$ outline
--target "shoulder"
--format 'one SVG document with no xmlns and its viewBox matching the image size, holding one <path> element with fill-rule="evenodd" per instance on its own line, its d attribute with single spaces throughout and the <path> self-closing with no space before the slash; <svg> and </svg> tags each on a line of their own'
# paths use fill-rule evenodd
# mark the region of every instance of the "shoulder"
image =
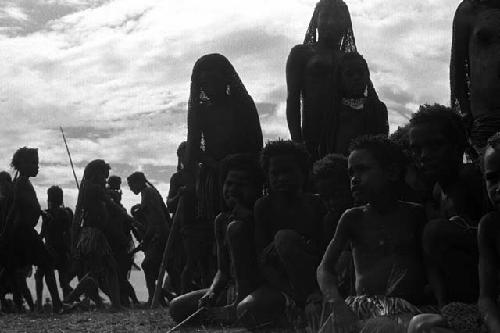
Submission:
<svg viewBox="0 0 500 333">
<path fill-rule="evenodd" d="M 493 235 L 497 235 L 500 225 L 500 213 L 498 212 L 490 212 L 482 217 L 479 224 L 478 235 L 479 239 Z"/>
<path fill-rule="evenodd" d="M 367 208 L 366 206 L 358 206 L 360 207 L 356 207 L 348 209 L 341 215 L 340 222 L 338 223 L 347 223 L 344 221 L 358 221 L 362 219 L 365 216 Z"/>
<path fill-rule="evenodd" d="M 259 216 L 266 213 L 270 208 L 272 204 L 272 199 L 270 195 L 266 195 L 266 196 L 259 198 L 256 202 L 254 206 L 254 216 L 258 217 Z"/>
<path fill-rule="evenodd" d="M 312 49 L 311 47 L 312 46 L 299 44 L 299 45 L 294 46 L 290 51 L 288 58 L 288 63 L 300 63 L 304 61 L 309 55 Z"/>
<path fill-rule="evenodd" d="M 225 212 L 222 212 L 218 214 L 215 219 L 215 226 L 216 228 L 220 228 L 222 226 L 228 225 L 227 224 L 230 217 L 230 214 Z"/>
</svg>

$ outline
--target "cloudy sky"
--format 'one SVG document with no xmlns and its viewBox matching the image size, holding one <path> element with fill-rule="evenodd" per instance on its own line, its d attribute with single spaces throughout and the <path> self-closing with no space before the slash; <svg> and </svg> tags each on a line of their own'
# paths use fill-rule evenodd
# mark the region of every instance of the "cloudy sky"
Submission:
<svg viewBox="0 0 500 333">
<path fill-rule="evenodd" d="M 34 180 L 41 204 L 45 207 L 46 187 L 55 184 L 62 185 L 67 195 L 65 201 L 70 206 L 74 205 L 76 190 L 58 126 L 64 127 L 79 179 L 87 162 L 95 158 L 104 158 L 112 165 L 112 173 L 125 177 L 133 171 L 142 170 L 165 195 L 168 188 L 168 180 L 176 165 L 176 147 L 186 136 L 186 113 L 191 68 L 198 57 L 207 53 L 217 52 L 228 56 L 257 104 L 265 139 L 288 138 L 284 113 L 286 90 L 284 68 L 290 48 L 302 41 L 316 0 L 78 0 L 0 0 L 0 170 L 10 170 L 9 163 L 13 153 L 20 146 L 38 146 L 41 165 L 40 175 Z M 374 84 L 381 98 L 389 108 L 391 131 L 406 120 L 419 104 L 430 102 L 449 103 L 448 68 L 451 44 L 451 22 L 459 0 L 346 0 L 350 10 L 358 49 L 367 59 Z M 124 200 L 127 206 L 139 199 L 126 190 Z"/>
</svg>

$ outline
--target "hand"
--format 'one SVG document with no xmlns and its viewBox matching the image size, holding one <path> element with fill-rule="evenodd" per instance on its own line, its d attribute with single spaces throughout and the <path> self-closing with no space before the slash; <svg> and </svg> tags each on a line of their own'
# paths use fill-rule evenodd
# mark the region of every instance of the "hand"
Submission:
<svg viewBox="0 0 500 333">
<path fill-rule="evenodd" d="M 210 290 L 208 290 L 206 294 L 198 301 L 198 308 L 207 307 L 207 308 L 210 307 L 214 306 L 215 304 L 216 295 Z"/>
</svg>

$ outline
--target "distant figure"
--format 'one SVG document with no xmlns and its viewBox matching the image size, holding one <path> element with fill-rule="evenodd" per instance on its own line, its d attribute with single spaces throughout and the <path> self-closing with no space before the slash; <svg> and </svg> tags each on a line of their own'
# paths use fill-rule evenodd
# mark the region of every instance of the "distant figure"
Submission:
<svg viewBox="0 0 500 333">
<path fill-rule="evenodd" d="M 11 177 L 9 173 L 3 170 L 0 174 L 0 234 L 2 234 L 4 230 L 7 216 L 9 211 L 10 205 L 12 201 L 13 191 L 13 182 Z"/>
<path fill-rule="evenodd" d="M 380 101 L 370 79 L 370 74 L 367 63 L 363 57 L 356 52 L 344 54 L 339 60 L 337 65 L 335 79 L 335 85 L 333 93 L 334 97 L 334 102 L 332 107 L 325 116 L 323 141 L 320 147 L 320 154 L 335 153 L 347 155 L 349 146 L 352 140 L 363 135 L 373 135 L 382 134 L 387 136 L 389 132 L 388 117 L 387 109 L 384 103 Z"/>
<path fill-rule="evenodd" d="M 212 225 L 214 218 L 221 211 L 220 183 L 218 176 L 218 167 L 221 160 L 230 154 L 241 153 L 257 153 L 262 149 L 263 139 L 258 114 L 253 100 L 246 90 L 237 73 L 227 58 L 219 54 L 209 54 L 201 57 L 196 63 L 193 69 L 191 79 L 191 87 L 188 110 L 188 134 L 185 167 L 193 182 L 195 178 L 197 166 L 200 165 L 198 178 L 197 195 L 197 216 Z"/>
<path fill-rule="evenodd" d="M 80 186 L 72 229 L 74 233 L 72 244 L 75 256 L 83 275 L 75 289 L 65 298 L 65 302 L 71 303 L 78 301 L 83 293 L 90 297 L 98 307 L 103 307 L 102 301 L 98 293 L 99 288 L 110 298 L 113 311 L 121 310 L 120 295 L 120 287 L 118 277 L 118 266 L 104 231 L 109 221 L 108 211 L 106 205 L 111 203 L 111 198 L 107 196 L 105 188 L 106 180 L 109 176 L 110 165 L 101 159 L 96 159 L 87 164 L 84 170 L 84 175 Z"/>
<path fill-rule="evenodd" d="M 481 154 L 489 137 L 500 130 L 500 74 L 500 23 L 500 5 L 499 1 L 465 0 L 460 3 L 456 11 L 453 23 L 453 38 L 450 68 L 451 94 L 451 102 L 453 107 L 459 107 L 465 121 L 472 145 Z"/>
<path fill-rule="evenodd" d="M 129 307 L 131 300 L 135 305 L 139 304 L 135 291 L 127 278 L 133 264 L 134 257 L 130 254 L 134 248 L 134 244 L 131 233 L 134 229 L 135 222 L 132 217 L 128 216 L 126 210 L 121 203 L 122 196 L 121 183 L 121 178 L 118 176 L 109 176 L 107 183 L 106 193 L 114 203 L 107 205 L 109 217 L 109 222 L 105 229 L 105 233 L 118 266 L 118 277 L 120 285 L 120 298 L 122 305 Z"/>
<path fill-rule="evenodd" d="M 55 278 L 52 259 L 40 236 L 34 228 L 38 223 L 41 212 L 41 208 L 34 189 L 29 179 L 38 175 L 39 167 L 38 150 L 35 148 L 24 147 L 19 149 L 14 153 L 11 164 L 16 171 L 16 176 L 13 183 L 12 202 L 6 219 L 4 231 L 0 240 L 0 243 L 5 243 L 7 256 L 5 266 L 7 271 L 12 273 L 19 269 L 24 268 L 29 265 L 35 265 L 44 275 L 52 299 L 53 311 L 57 313 L 62 309 L 62 304 L 60 300 Z"/>
<path fill-rule="evenodd" d="M 292 141 L 305 143 L 313 161 L 319 159 L 319 145 L 326 130 L 334 129 L 333 124 L 325 124 L 327 115 L 333 111 L 333 100 L 332 95 L 336 89 L 334 79 L 334 73 L 340 58 L 344 53 L 356 51 L 355 41 L 350 14 L 347 5 L 341 0 L 322 0 L 317 3 L 306 34 L 303 44 L 295 46 L 290 52 L 286 67 L 286 72 L 288 92 L 286 112 L 288 125 Z"/>
<path fill-rule="evenodd" d="M 140 246 L 143 251 L 145 257 L 141 265 L 145 275 L 146 285 L 148 292 L 148 300 L 147 304 L 150 305 L 153 299 L 159 270 L 161 264 L 168 235 L 171 225 L 171 221 L 165 204 L 160 194 L 156 189 L 146 178 L 143 172 L 135 172 L 127 177 L 127 182 L 130 189 L 135 195 L 141 194 L 141 202 L 138 209 L 142 212 L 146 228 L 144 237 Z M 171 273 L 169 265 L 167 265 L 167 271 Z"/>
<path fill-rule="evenodd" d="M 45 244 L 51 256 L 54 268 L 58 270 L 59 284 L 63 292 L 65 298 L 72 290 L 70 286 L 70 281 L 72 277 L 70 273 L 71 230 L 71 226 L 73 218 L 73 211 L 69 208 L 63 206 L 63 190 L 58 186 L 52 186 L 47 190 L 48 204 L 48 209 L 42 212 L 42 224 L 40 236 L 45 240 Z M 40 311 L 42 308 L 43 278 L 43 271 L 37 270 L 35 274 L 37 297 L 37 306 Z"/>
</svg>

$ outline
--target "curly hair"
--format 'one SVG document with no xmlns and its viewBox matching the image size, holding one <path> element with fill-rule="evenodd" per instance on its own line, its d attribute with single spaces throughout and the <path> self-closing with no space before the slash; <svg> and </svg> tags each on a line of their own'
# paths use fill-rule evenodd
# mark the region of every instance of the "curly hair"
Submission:
<svg viewBox="0 0 500 333">
<path fill-rule="evenodd" d="M 56 185 L 52 185 L 54 186 L 49 187 L 47 191 L 48 201 L 53 203 L 59 206 L 63 204 L 63 192 L 62 188 Z"/>
<path fill-rule="evenodd" d="M 122 181 L 121 182 L 121 177 L 114 175 L 113 175 L 109 177 L 107 182 L 109 187 L 112 189 L 119 189 Z"/>
<path fill-rule="evenodd" d="M 498 150 L 498 149 L 500 145 L 500 132 L 497 132 L 488 139 L 487 143 L 487 147 L 489 147 L 493 149 Z"/>
<path fill-rule="evenodd" d="M 356 150 L 367 150 L 383 168 L 395 165 L 400 171 L 402 177 L 407 164 L 407 159 L 403 151 L 400 146 L 383 135 L 364 135 L 353 140 L 350 146 L 349 150 L 351 153 Z"/>
<path fill-rule="evenodd" d="M 222 183 L 226 180 L 225 179 L 230 171 L 242 171 L 247 173 L 254 185 L 258 187 L 262 187 L 264 183 L 264 175 L 261 168 L 257 154 L 250 154 L 233 154 L 226 157 L 221 161 L 220 172 L 220 179 Z"/>
<path fill-rule="evenodd" d="M 437 104 L 429 105 L 428 103 L 420 106 L 418 111 L 411 116 L 410 123 L 410 128 L 415 127 L 416 125 L 433 123 L 438 125 L 443 134 L 450 143 L 457 144 L 461 152 L 463 153 L 468 145 L 468 143 L 465 128 L 460 115 L 452 109 L 443 105 Z"/>
<path fill-rule="evenodd" d="M 316 5 L 306 33 L 303 44 L 308 45 L 315 44 L 317 41 L 317 33 L 319 13 L 323 10 L 333 11 L 339 17 L 344 16 L 346 25 L 342 34 L 339 46 L 339 50 L 343 52 L 355 52 L 356 50 L 355 39 L 353 31 L 351 18 L 348 7 L 343 0 L 320 0 Z"/>
<path fill-rule="evenodd" d="M 328 154 L 321 159 L 315 162 L 312 170 L 312 174 L 314 181 L 319 181 L 325 179 L 334 179 L 337 181 L 341 181 L 345 180 L 345 182 L 349 183 L 348 166 L 347 159 L 344 155 L 338 154 Z"/>
<path fill-rule="evenodd" d="M 10 164 L 16 171 L 20 171 L 20 169 L 24 163 L 28 161 L 32 161 L 35 157 L 38 157 L 38 149 L 36 148 L 32 148 L 24 146 L 24 147 L 18 149 L 14 154 Z"/>
<path fill-rule="evenodd" d="M 308 175 L 310 166 L 310 156 L 305 146 L 301 144 L 288 140 L 283 140 L 279 139 L 274 141 L 268 141 L 261 153 L 260 161 L 262 168 L 267 175 L 267 171 L 268 173 L 271 158 L 278 156 L 291 156 L 295 159 L 305 177 Z"/>
</svg>

